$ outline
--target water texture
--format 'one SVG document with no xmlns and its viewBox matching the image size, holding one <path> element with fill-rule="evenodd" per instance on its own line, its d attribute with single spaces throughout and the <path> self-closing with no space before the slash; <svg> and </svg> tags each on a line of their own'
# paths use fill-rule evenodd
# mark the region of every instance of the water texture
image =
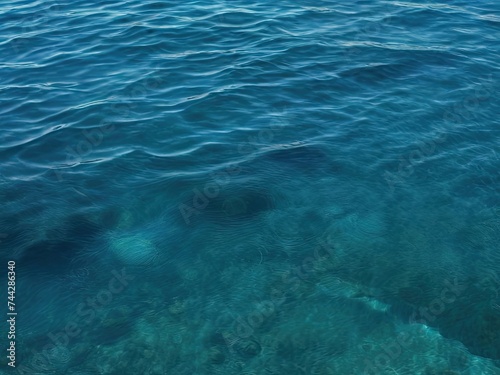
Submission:
<svg viewBox="0 0 500 375">
<path fill-rule="evenodd" d="M 88 1 L 19 1 L 0 5 L 0 107 L 2 138 L 0 146 L 0 229 L 2 301 L 7 310 L 7 261 L 16 261 L 16 368 L 11 368 L 3 354 L 1 373 L 75 375 L 117 374 L 372 375 L 491 375 L 500 374 L 500 161 L 499 157 L 500 3 L 496 1 L 391 1 L 361 0 L 270 2 L 232 0 L 175 2 L 168 0 Z M 5 355 L 9 342 L 2 333 L 1 345 Z"/>
</svg>

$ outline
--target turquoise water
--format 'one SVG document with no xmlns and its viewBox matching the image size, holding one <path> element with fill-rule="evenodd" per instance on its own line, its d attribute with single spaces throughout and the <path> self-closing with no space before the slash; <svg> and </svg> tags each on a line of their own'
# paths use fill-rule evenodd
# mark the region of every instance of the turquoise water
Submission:
<svg viewBox="0 0 500 375">
<path fill-rule="evenodd" d="M 500 151 L 499 147 L 500 3 L 493 1 L 285 1 L 272 3 L 255 1 L 24 1 L 0 5 L 0 108 L 2 132 L 0 163 L 2 302 L 7 313 L 7 261 L 16 261 L 16 369 L 8 366 L 7 322 L 2 330 L 2 374 L 219 374 L 268 375 L 500 374 Z"/>
</svg>

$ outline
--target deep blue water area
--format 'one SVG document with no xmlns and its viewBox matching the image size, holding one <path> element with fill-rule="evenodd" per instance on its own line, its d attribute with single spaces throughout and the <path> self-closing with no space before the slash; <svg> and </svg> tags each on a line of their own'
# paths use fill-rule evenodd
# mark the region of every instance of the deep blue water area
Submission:
<svg viewBox="0 0 500 375">
<path fill-rule="evenodd" d="M 9 356 L 8 315 L 3 320 L 1 374 L 110 375 L 237 375 L 500 375 L 500 41 L 500 5 L 499 1 L 287 0 L 278 2 L 227 0 L 204 1 L 138 0 L 117 1 L 21 0 L 0 4 L 0 200 L 0 282 L 2 313 L 7 314 L 8 301 L 15 301 L 15 369 Z M 8 299 L 8 261 L 15 261 L 15 298 Z"/>
</svg>

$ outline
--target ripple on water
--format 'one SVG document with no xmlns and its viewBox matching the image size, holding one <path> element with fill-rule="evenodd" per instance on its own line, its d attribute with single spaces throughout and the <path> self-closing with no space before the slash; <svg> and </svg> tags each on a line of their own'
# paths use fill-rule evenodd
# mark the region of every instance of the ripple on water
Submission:
<svg viewBox="0 0 500 375">
<path fill-rule="evenodd" d="M 498 61 L 498 1 L 438 3 L 421 2 L 319 1 L 313 5 L 252 1 L 182 2 L 146 0 L 75 2 L 18 2 L 0 6 L 2 77 L 0 107 L 4 143 L 0 147 L 0 234 L 2 257 L 19 261 L 19 296 L 26 321 L 20 329 L 37 338 L 22 344 L 27 352 L 47 346 L 47 333 L 62 331 L 70 320 L 85 324 L 75 313 L 76 306 L 104 295 L 112 270 L 127 269 L 137 277 L 98 312 L 107 318 L 85 326 L 69 347 L 48 352 L 55 373 L 187 373 L 262 373 L 264 367 L 272 373 L 362 373 L 401 332 L 414 338 L 408 349 L 380 371 L 497 374 L 492 361 L 499 359 L 498 243 L 495 213 L 484 216 L 483 211 L 497 205 L 498 144 L 496 85 L 500 76 Z M 429 323 L 408 325 L 414 309 L 428 308 L 455 276 L 469 288 Z M 316 262 L 304 278 L 304 264 L 321 242 L 330 249 L 328 263 Z"/>
</svg>

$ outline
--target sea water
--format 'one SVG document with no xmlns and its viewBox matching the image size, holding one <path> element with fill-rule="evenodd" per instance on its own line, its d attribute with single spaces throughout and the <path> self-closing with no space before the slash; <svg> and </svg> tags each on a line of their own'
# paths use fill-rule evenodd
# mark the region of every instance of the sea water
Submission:
<svg viewBox="0 0 500 375">
<path fill-rule="evenodd" d="M 284 1 L 276 2 L 228 0 L 204 1 L 136 0 L 118 1 L 20 0 L 0 5 L 0 107 L 2 134 L 0 161 L 1 304 L 6 315 L 1 338 L 3 374 L 236 374 L 257 375 L 500 374 L 500 151 L 499 147 L 500 5 L 497 1 Z M 15 340 L 7 338 L 8 318 L 14 316 Z M 16 309 L 7 310 L 9 300 Z"/>
</svg>

